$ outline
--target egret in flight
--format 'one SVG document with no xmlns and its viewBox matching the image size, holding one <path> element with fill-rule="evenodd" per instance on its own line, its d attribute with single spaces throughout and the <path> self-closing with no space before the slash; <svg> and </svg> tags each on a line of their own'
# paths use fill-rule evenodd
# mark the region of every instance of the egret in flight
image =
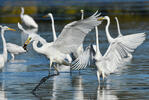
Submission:
<svg viewBox="0 0 149 100">
<path fill-rule="evenodd" d="M 8 30 L 15 31 L 15 30 L 6 26 L 1 26 L 0 24 L 1 32 L 1 36 L 3 44 L 3 52 L 4 53 L 0 54 L 0 68 L 2 68 L 7 60 L 7 52 L 6 41 L 4 36 L 5 30 Z"/>
<path fill-rule="evenodd" d="M 36 24 L 36 23 L 31 16 L 30 16 L 26 14 L 24 14 L 24 9 L 25 8 L 21 7 L 21 12 L 20 16 L 22 21 L 25 25 L 29 27 L 38 28 L 38 24 Z"/>
<path fill-rule="evenodd" d="M 100 18 L 99 15 L 101 14 L 96 14 L 99 12 L 97 12 L 90 17 L 86 19 L 78 21 L 75 21 L 66 25 L 57 39 L 52 43 L 47 43 L 42 45 L 42 47 L 37 47 L 37 43 L 39 42 L 38 37 L 29 37 L 25 43 L 26 47 L 32 40 L 33 42 L 33 48 L 39 53 L 46 55 L 50 60 L 50 67 L 51 67 L 53 62 L 57 63 L 58 64 L 70 65 L 66 59 L 66 54 L 69 54 L 77 50 L 77 49 L 83 41 L 86 35 L 96 26 L 100 24 L 101 24 Z M 54 67 L 57 72 L 58 73 L 59 73 L 56 67 Z"/>
</svg>

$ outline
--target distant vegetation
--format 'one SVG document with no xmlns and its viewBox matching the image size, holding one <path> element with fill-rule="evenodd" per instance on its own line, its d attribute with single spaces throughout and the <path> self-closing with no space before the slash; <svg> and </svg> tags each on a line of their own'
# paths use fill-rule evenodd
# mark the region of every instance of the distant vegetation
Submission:
<svg viewBox="0 0 149 100">
<path fill-rule="evenodd" d="M 143 20 L 149 20 L 148 18 L 149 14 L 149 2 L 107 2 L 79 2 L 67 1 L 63 0 L 63 2 L 54 1 L 48 0 L 50 1 L 45 2 L 41 0 L 37 1 L 37 2 L 33 0 L 15 0 L 14 2 L 10 0 L 5 0 L 7 1 L 3 1 L 3 5 L 1 5 L 0 10 L 0 23 L 18 23 L 16 22 L 20 21 L 20 14 L 21 10 L 20 7 L 24 7 L 25 9 L 25 14 L 29 14 L 30 15 L 37 21 L 42 21 L 47 19 L 42 18 L 42 16 L 50 12 L 54 14 L 55 20 L 64 21 L 70 21 L 78 19 L 80 19 L 80 9 L 84 9 L 85 11 L 85 15 L 86 17 L 91 15 L 92 14 L 97 10 L 101 11 L 102 13 L 102 15 L 108 15 L 112 17 L 117 16 L 122 19 L 120 20 L 123 21 L 129 21 L 133 19 L 134 20 L 139 20 L 143 18 Z"/>
</svg>

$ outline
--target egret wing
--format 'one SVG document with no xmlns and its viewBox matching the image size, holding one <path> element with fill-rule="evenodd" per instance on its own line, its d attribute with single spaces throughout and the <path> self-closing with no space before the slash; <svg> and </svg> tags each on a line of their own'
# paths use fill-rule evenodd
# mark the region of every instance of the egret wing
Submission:
<svg viewBox="0 0 149 100">
<path fill-rule="evenodd" d="M 64 53 L 69 54 L 75 51 L 76 51 L 76 50 L 80 45 L 83 41 L 85 37 L 88 33 L 89 32 L 96 26 L 102 23 L 100 22 L 102 21 L 98 21 L 99 15 L 101 14 L 95 14 L 90 17 L 86 19 L 72 22 L 72 23 L 66 25 L 57 39 L 54 43 L 53 46 L 54 47 L 60 51 Z"/>
<path fill-rule="evenodd" d="M 81 69 L 86 68 L 86 67 L 88 64 L 90 60 L 90 46 L 88 46 L 85 51 L 80 54 L 78 58 L 77 58 L 73 61 L 71 66 L 72 68 L 73 69 L 77 70 Z"/>
</svg>

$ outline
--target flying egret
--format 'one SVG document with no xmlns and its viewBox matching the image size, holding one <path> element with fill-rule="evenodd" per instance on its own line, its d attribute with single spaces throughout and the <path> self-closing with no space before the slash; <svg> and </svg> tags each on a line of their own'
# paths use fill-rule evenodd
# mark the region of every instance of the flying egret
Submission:
<svg viewBox="0 0 149 100">
<path fill-rule="evenodd" d="M 89 32 L 96 26 L 100 24 L 101 24 L 100 18 L 99 15 L 101 14 L 96 14 L 99 12 L 97 12 L 90 17 L 86 19 L 78 21 L 75 21 L 66 25 L 57 39 L 57 40 L 52 43 L 43 44 L 41 48 L 37 47 L 38 39 L 37 37 L 31 38 L 33 37 L 29 37 L 25 43 L 25 45 L 28 45 L 31 41 L 35 41 L 33 43 L 33 48 L 39 53 L 46 55 L 50 60 L 50 67 L 51 67 L 53 62 L 57 63 L 58 64 L 71 65 L 65 60 L 66 58 L 66 54 L 69 54 L 75 51 L 83 41 L 88 32 Z M 57 72 L 58 73 L 59 73 L 55 66 L 54 67 Z"/>
<path fill-rule="evenodd" d="M 9 30 L 14 31 L 16 30 L 10 28 L 6 26 L 1 26 L 0 24 L 1 32 L 1 36 L 3 44 L 3 52 L 4 53 L 0 54 L 0 68 L 2 68 L 7 60 L 7 52 L 6 41 L 4 35 L 5 30 Z"/>
<path fill-rule="evenodd" d="M 11 43 L 8 43 L 6 44 L 8 52 L 12 55 L 10 56 L 12 56 L 11 61 L 13 61 L 15 57 L 14 55 L 20 54 L 21 53 L 25 53 L 27 51 L 21 46 L 19 46 L 15 44 Z"/>
<path fill-rule="evenodd" d="M 26 14 L 24 14 L 24 9 L 25 8 L 21 7 L 21 12 L 20 16 L 22 21 L 25 25 L 29 27 L 38 28 L 38 24 L 36 24 L 36 23 L 31 16 L 30 16 Z"/>
</svg>

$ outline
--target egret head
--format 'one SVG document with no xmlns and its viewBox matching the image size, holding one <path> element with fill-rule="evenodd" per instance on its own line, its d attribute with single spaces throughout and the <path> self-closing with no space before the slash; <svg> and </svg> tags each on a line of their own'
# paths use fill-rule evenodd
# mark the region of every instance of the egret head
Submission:
<svg viewBox="0 0 149 100">
<path fill-rule="evenodd" d="M 0 25 L 0 27 L 2 30 L 6 30 L 17 31 L 15 29 L 9 28 L 10 27 Z"/>
<path fill-rule="evenodd" d="M 53 17 L 52 13 L 48 13 L 47 15 L 43 16 L 44 18 L 49 17 Z"/>
<path fill-rule="evenodd" d="M 98 21 L 101 21 L 105 19 L 105 17 L 100 17 L 99 16 Z"/>
<path fill-rule="evenodd" d="M 32 34 L 29 35 L 27 40 L 25 42 L 23 46 L 24 49 L 26 50 L 27 45 L 31 43 L 33 41 L 40 41 L 40 36 L 37 34 L 32 33 Z"/>
<path fill-rule="evenodd" d="M 82 9 L 79 11 L 82 13 L 84 13 L 84 10 Z"/>
</svg>

